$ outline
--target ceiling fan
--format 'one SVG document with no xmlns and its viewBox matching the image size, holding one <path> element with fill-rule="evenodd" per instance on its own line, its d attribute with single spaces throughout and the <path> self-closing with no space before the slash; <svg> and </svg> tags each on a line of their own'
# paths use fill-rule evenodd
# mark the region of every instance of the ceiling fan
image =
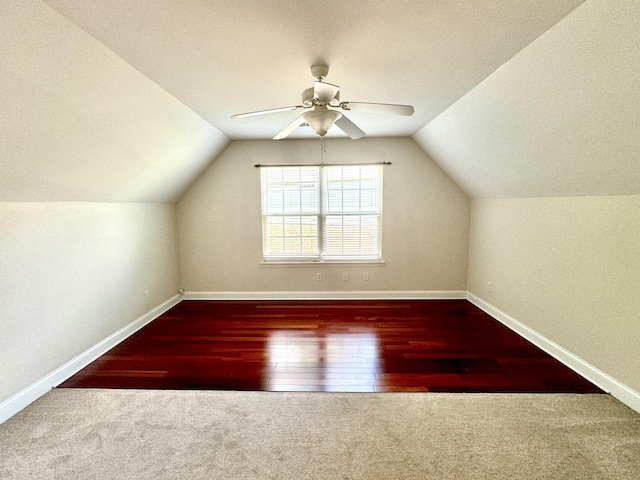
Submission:
<svg viewBox="0 0 640 480">
<path fill-rule="evenodd" d="M 340 101 L 340 91 L 339 86 L 324 82 L 324 78 L 328 75 L 329 66 L 322 64 L 316 64 L 311 67 L 311 73 L 315 80 L 313 87 L 305 89 L 302 94 L 302 105 L 298 105 L 244 113 L 234 115 L 230 118 L 241 118 L 301 109 L 307 111 L 303 113 L 276 135 L 273 139 L 278 140 L 285 138 L 289 135 L 298 127 L 306 124 L 310 126 L 320 138 L 324 138 L 328 131 L 334 124 L 352 139 L 358 139 L 364 137 L 366 133 L 344 115 L 343 111 L 365 112 L 372 113 L 391 114 L 409 116 L 414 113 L 414 107 L 407 105 Z"/>
</svg>

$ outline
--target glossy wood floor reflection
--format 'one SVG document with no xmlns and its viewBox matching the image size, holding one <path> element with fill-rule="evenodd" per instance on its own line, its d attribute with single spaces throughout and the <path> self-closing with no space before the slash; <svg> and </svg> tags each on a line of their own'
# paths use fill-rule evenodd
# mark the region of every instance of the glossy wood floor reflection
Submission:
<svg viewBox="0 0 640 480">
<path fill-rule="evenodd" d="M 438 301 L 183 301 L 65 382 L 60 387 L 252 390 L 279 391 L 338 391 L 361 392 L 419 391 L 452 392 L 549 392 L 602 393 L 599 389 L 465 300 Z"/>
</svg>

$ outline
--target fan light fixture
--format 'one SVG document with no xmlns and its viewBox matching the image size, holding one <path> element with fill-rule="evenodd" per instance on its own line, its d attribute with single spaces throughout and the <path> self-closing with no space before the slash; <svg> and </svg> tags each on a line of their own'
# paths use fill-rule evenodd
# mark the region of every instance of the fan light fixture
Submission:
<svg viewBox="0 0 640 480">
<path fill-rule="evenodd" d="M 232 118 L 243 118 L 266 114 L 303 109 L 308 110 L 296 118 L 280 132 L 273 137 L 274 140 L 284 139 L 300 126 L 308 124 L 322 140 L 329 130 L 335 125 L 352 139 L 358 139 L 364 137 L 365 133 L 345 115 L 337 110 L 348 111 L 353 111 L 410 116 L 414 113 L 414 107 L 407 105 L 340 101 L 340 87 L 323 81 L 330 68 L 322 62 L 311 66 L 311 73 L 315 80 L 312 88 L 305 89 L 302 94 L 302 104 L 266 110 L 249 112 L 233 115 Z"/>
<path fill-rule="evenodd" d="M 337 111 L 324 108 L 317 108 L 317 109 L 306 112 L 301 115 L 303 119 L 315 132 L 319 137 L 323 138 L 338 119 L 342 117 L 341 113 Z"/>
</svg>

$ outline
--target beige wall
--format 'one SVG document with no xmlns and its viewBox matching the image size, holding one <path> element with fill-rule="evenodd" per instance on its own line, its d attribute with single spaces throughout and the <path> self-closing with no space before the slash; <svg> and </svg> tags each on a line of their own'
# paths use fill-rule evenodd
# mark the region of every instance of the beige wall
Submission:
<svg viewBox="0 0 640 480">
<path fill-rule="evenodd" d="M 347 291 L 375 290 L 382 291 L 466 290 L 466 274 L 469 209 L 469 199 L 425 154 L 411 139 L 370 138 L 356 141 L 339 139 L 326 141 L 325 163 L 374 162 L 389 161 L 394 164 L 384 167 L 383 248 L 384 266 L 328 266 L 262 267 L 260 174 L 253 164 L 316 163 L 320 160 L 320 142 L 316 140 L 256 141 L 236 141 L 231 143 L 178 202 L 178 227 L 183 288 L 188 291 L 226 292 Z M 342 272 L 350 273 L 350 282 L 342 282 Z M 369 272 L 370 280 L 365 283 L 362 273 Z M 316 272 L 324 274 L 321 282 L 316 281 Z"/>
<path fill-rule="evenodd" d="M 175 210 L 174 205 L 82 203 L 0 203 L 0 365 L 0 403 L 34 383 L 156 306 L 175 295 L 179 288 Z M 149 301 L 144 301 L 144 290 L 149 290 Z"/>
<path fill-rule="evenodd" d="M 640 196 L 587 197 L 487 200 L 473 199 L 471 213 L 468 290 L 472 293 L 636 391 L 640 391 Z M 487 292 L 487 282 L 492 282 L 492 292 Z"/>
</svg>

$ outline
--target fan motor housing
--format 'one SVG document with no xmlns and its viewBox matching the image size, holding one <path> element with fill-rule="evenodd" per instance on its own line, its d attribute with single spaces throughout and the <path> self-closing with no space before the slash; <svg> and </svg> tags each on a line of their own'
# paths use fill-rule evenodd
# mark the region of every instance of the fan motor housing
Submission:
<svg viewBox="0 0 640 480">
<path fill-rule="evenodd" d="M 302 93 L 301 97 L 302 103 L 304 107 L 311 107 L 316 103 L 314 100 L 314 87 L 306 88 Z M 338 106 L 340 98 L 340 91 L 335 96 L 333 100 L 329 104 L 332 106 Z"/>
</svg>

